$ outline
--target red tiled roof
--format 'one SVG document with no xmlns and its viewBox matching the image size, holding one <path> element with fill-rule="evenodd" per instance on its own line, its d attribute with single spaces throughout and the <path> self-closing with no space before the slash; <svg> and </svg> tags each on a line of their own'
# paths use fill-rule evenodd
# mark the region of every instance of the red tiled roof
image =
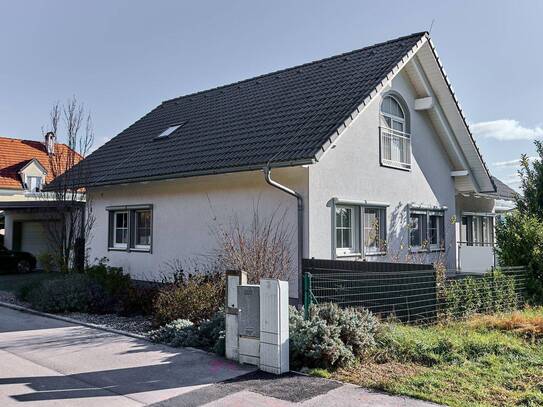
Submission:
<svg viewBox="0 0 543 407">
<path fill-rule="evenodd" d="M 52 164 L 44 143 L 32 140 L 23 140 L 4 137 L 0 137 L 0 188 L 13 189 L 23 189 L 22 181 L 19 172 L 25 165 L 29 163 L 32 159 L 36 159 L 47 170 L 46 182 L 49 183 L 53 178 Z M 64 144 L 55 144 L 56 154 L 60 157 L 64 157 L 68 156 L 69 148 Z M 75 161 L 78 161 L 82 158 L 77 154 Z"/>
</svg>

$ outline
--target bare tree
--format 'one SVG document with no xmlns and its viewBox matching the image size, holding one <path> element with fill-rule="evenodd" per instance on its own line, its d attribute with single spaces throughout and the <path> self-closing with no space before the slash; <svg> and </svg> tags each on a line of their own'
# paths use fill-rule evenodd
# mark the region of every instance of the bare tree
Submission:
<svg viewBox="0 0 543 407">
<path fill-rule="evenodd" d="M 47 231 L 53 259 L 61 271 L 67 271 L 73 268 L 79 269 L 83 267 L 85 256 L 85 240 L 89 238 L 94 219 L 91 202 L 87 199 L 86 192 L 83 187 L 84 181 L 88 176 L 88 169 L 83 165 L 77 165 L 91 150 L 94 139 L 93 125 L 91 115 L 74 96 L 64 104 L 55 103 L 50 112 L 50 123 L 42 131 L 45 141 L 53 180 L 48 191 L 41 194 L 44 199 L 52 202 L 52 210 L 47 213 L 51 219 L 47 224 Z"/>
<path fill-rule="evenodd" d="M 261 216 L 258 203 L 253 208 L 252 218 L 248 224 L 243 224 L 237 216 L 232 217 L 226 225 L 219 225 L 215 230 L 219 248 L 218 258 L 225 269 L 233 269 L 246 271 L 250 283 L 258 283 L 261 278 L 276 278 L 288 281 L 293 272 L 292 245 L 293 228 L 288 224 L 286 217 L 286 211 L 281 211 L 279 207 L 267 216 Z"/>
</svg>

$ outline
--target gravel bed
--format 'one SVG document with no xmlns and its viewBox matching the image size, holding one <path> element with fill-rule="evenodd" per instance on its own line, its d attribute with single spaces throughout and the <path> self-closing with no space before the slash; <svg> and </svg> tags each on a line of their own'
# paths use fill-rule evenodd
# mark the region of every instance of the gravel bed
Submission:
<svg viewBox="0 0 543 407">
<path fill-rule="evenodd" d="M 141 316 L 136 316 L 126 317 L 113 314 L 106 314 L 100 315 L 75 312 L 62 314 L 62 315 L 73 319 L 103 327 L 111 328 L 136 334 L 147 336 L 152 329 L 151 317 Z M 0 290 L 0 302 L 4 302 L 15 305 L 32 308 L 29 304 L 16 298 L 14 294 L 10 292 Z"/>
<path fill-rule="evenodd" d="M 100 315 L 75 312 L 67 313 L 61 315 L 84 322 L 100 326 L 128 332 L 140 335 L 147 336 L 152 329 L 151 317 L 141 316 L 136 316 L 126 317 L 113 314 L 106 314 Z"/>
<path fill-rule="evenodd" d="M 3 302 L 11 304 L 20 306 L 29 307 L 29 304 L 16 298 L 15 294 L 11 293 L 12 292 L 4 291 L 0 290 L 0 302 Z"/>
</svg>

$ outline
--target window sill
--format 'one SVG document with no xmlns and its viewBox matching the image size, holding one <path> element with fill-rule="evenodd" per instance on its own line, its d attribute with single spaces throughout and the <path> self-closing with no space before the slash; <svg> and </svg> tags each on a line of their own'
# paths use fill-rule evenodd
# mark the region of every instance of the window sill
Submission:
<svg viewBox="0 0 543 407">
<path fill-rule="evenodd" d="M 147 253 L 151 252 L 151 248 L 149 247 L 145 248 L 132 248 L 128 251 L 133 252 L 140 252 Z"/>
<path fill-rule="evenodd" d="M 366 257 L 379 256 L 386 256 L 387 254 L 387 252 L 369 252 L 371 253 L 366 253 L 365 255 Z"/>
<path fill-rule="evenodd" d="M 149 253 L 151 252 L 151 248 L 133 248 L 127 249 L 129 248 L 112 247 L 108 247 L 108 251 L 117 251 L 130 253 L 133 252 L 145 253 Z"/>
<path fill-rule="evenodd" d="M 410 251 L 412 253 L 428 253 L 445 252 L 445 249 L 439 248 L 411 248 Z"/>
<path fill-rule="evenodd" d="M 357 257 L 361 257 L 362 255 L 362 253 L 359 253 L 353 252 L 351 253 L 336 253 L 336 258 Z"/>
<path fill-rule="evenodd" d="M 411 167 L 405 168 L 407 167 L 403 167 L 400 165 L 396 165 L 383 163 L 381 160 L 380 164 L 382 167 L 394 169 L 403 171 L 407 172 L 411 172 Z"/>
</svg>

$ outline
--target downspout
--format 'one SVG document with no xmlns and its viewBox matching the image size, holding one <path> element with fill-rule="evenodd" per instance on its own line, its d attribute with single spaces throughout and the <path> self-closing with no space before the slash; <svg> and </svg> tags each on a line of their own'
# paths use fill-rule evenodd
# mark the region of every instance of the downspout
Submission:
<svg viewBox="0 0 543 407">
<path fill-rule="evenodd" d="M 271 168 L 267 166 L 263 168 L 266 182 L 273 187 L 278 189 L 296 198 L 297 200 L 297 209 L 298 213 L 297 226 L 298 231 L 297 235 L 298 241 L 298 257 L 297 261 L 298 265 L 298 301 L 300 305 L 303 300 L 303 290 L 302 283 L 303 285 L 302 266 L 304 234 L 304 207 L 302 195 L 295 191 L 275 181 L 271 177 Z"/>
</svg>

